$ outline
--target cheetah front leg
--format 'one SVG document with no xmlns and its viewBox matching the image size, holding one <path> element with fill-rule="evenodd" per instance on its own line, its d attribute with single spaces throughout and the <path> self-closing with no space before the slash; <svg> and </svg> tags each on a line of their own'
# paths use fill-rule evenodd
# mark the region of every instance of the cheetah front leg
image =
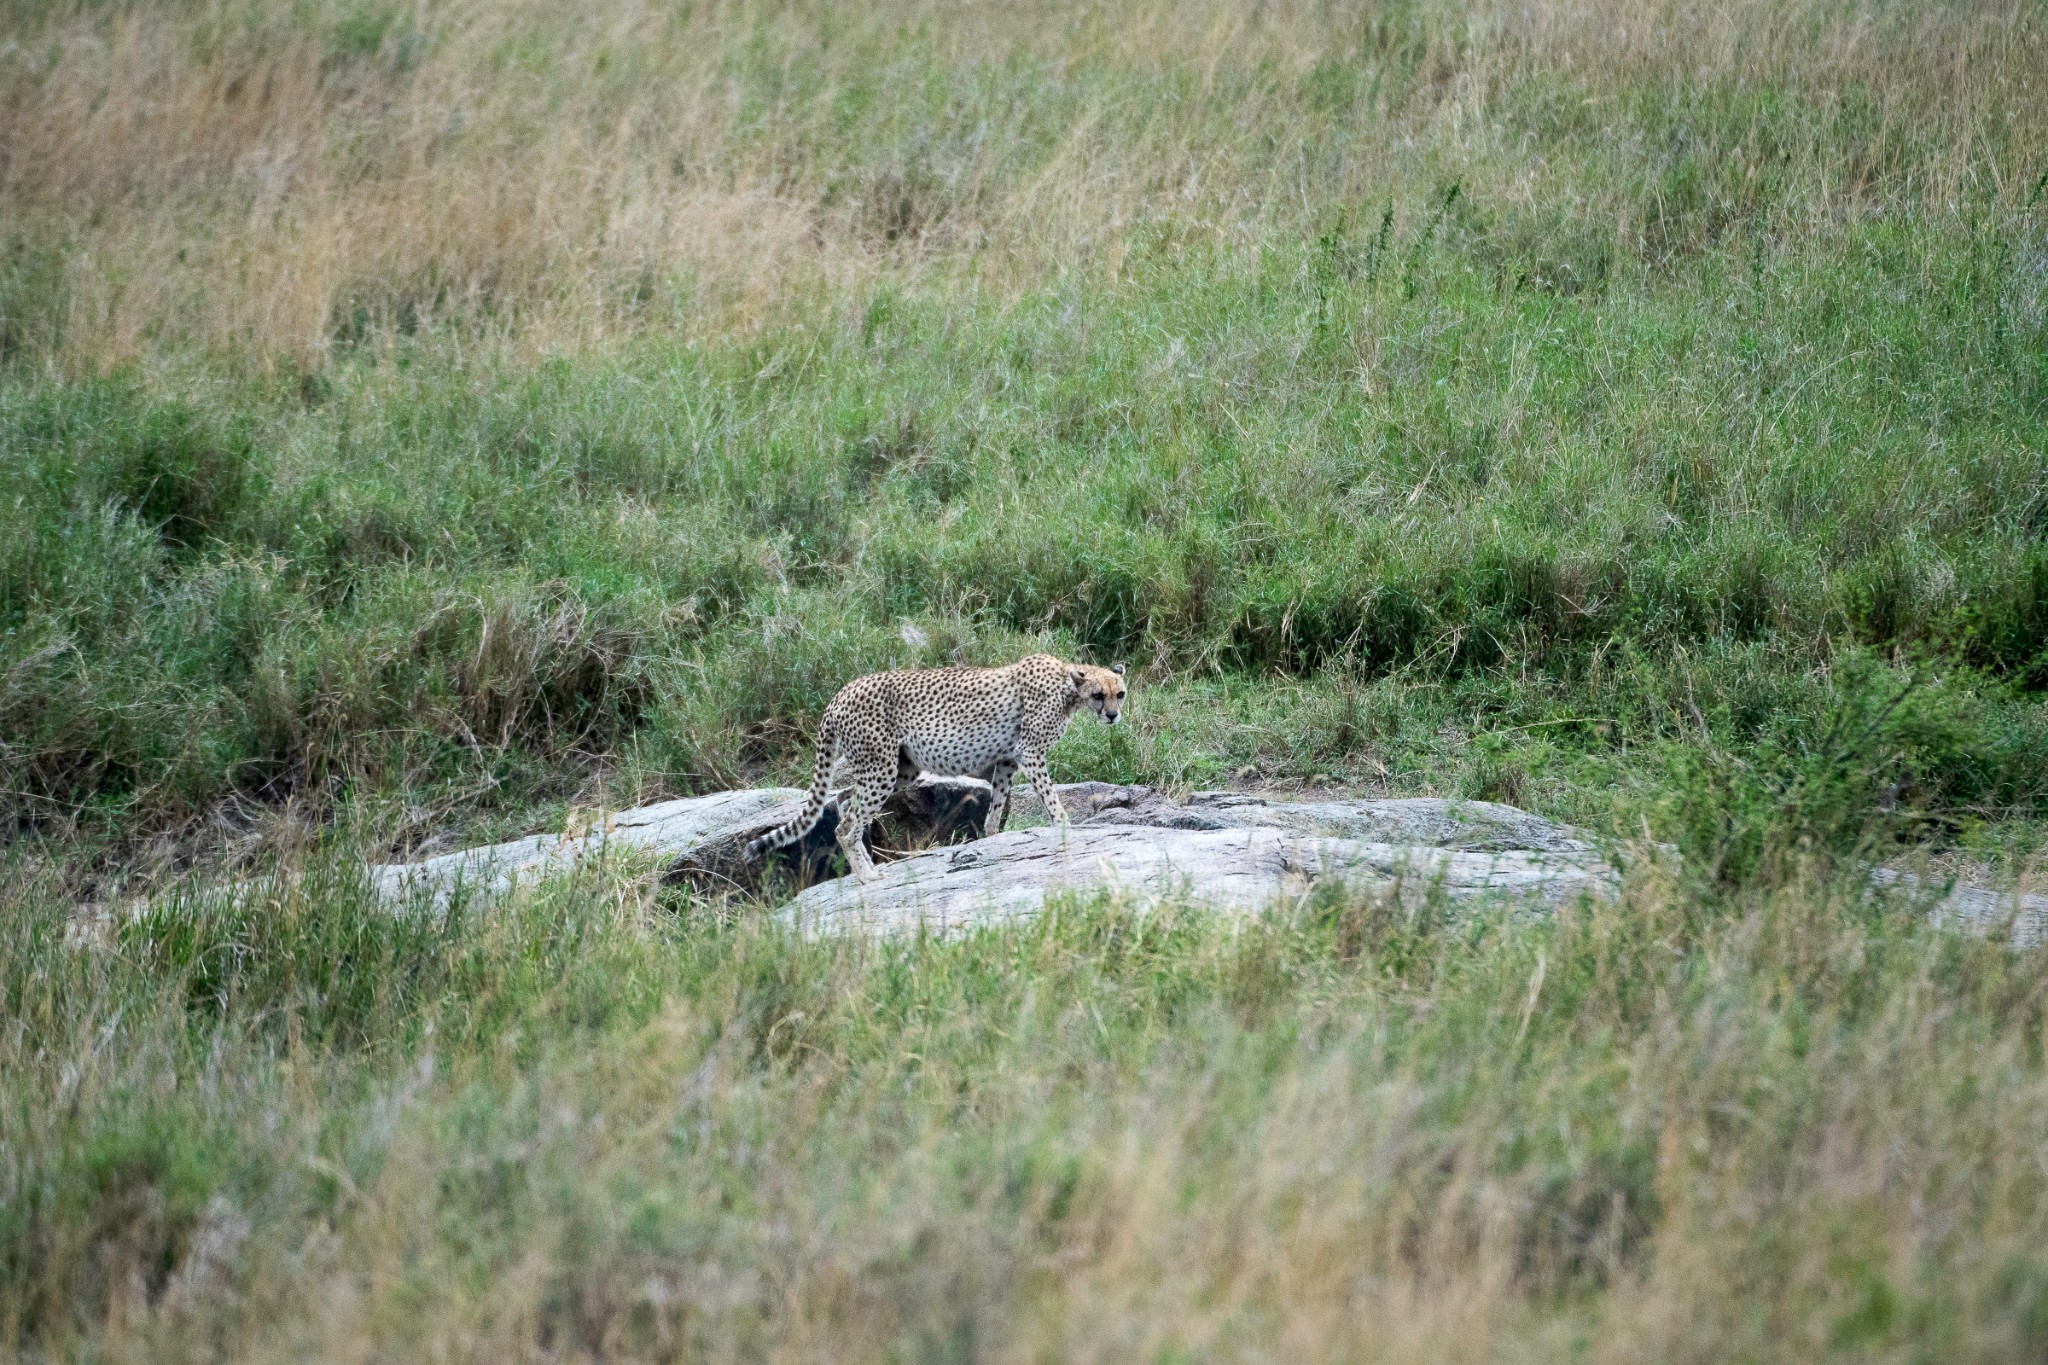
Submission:
<svg viewBox="0 0 2048 1365">
<path fill-rule="evenodd" d="M 1018 754 L 1018 766 L 1034 790 L 1041 798 L 1051 819 L 1064 830 L 1069 826 L 1068 816 L 1051 780 L 1044 755 L 1026 748 Z"/>
</svg>

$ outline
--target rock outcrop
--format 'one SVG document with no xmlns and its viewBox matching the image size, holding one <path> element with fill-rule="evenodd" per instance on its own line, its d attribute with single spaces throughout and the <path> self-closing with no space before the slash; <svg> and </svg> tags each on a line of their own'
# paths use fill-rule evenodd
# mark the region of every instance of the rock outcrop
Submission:
<svg viewBox="0 0 2048 1365">
<path fill-rule="evenodd" d="M 1518 808 L 1491 802 L 1417 798 L 1364 800 L 1278 801 L 1259 795 L 1227 791 L 1195 792 L 1185 804 L 1172 802 L 1151 787 L 1090 783 L 1064 785 L 1058 789 L 1069 811 L 1094 823 L 1192 830 L 1271 827 L 1306 836 L 1341 838 L 1477 852 L 1533 851 L 1575 855 L 1595 854 L 1596 847 L 1572 830 Z"/>
<path fill-rule="evenodd" d="M 1544 910 L 1583 894 L 1612 896 L 1619 876 L 1597 848 L 1571 831 L 1510 806 L 1431 799 L 1282 802 L 1236 793 L 1197 793 L 1187 804 L 1172 803 L 1150 788 L 1077 783 L 1060 791 L 1076 822 L 1066 833 L 1052 827 L 1008 832 L 958 848 L 930 850 L 884 864 L 879 879 L 866 885 L 844 878 L 811 886 L 777 912 L 808 932 L 944 932 L 1031 917 L 1051 894 L 1108 891 L 1143 902 L 1176 897 L 1222 909 L 1252 911 L 1304 896 L 1331 881 L 1416 898 L 1434 894 L 1457 900 L 1488 899 Z"/>
<path fill-rule="evenodd" d="M 385 899 L 394 903 L 426 895 L 438 912 L 459 892 L 490 898 L 523 883 L 625 855 L 661 867 L 670 878 L 706 891 L 757 891 L 766 875 L 800 887 L 832 875 L 838 813 L 830 804 L 820 822 L 801 843 L 775 853 L 763 864 L 749 865 L 741 855 L 747 842 L 798 814 L 806 793 L 789 787 L 731 791 L 669 801 L 617 813 L 584 833 L 535 835 L 409 863 L 372 865 L 369 876 Z M 919 847 L 970 838 L 985 818 L 991 794 L 988 784 L 970 779 L 924 780 L 891 800 L 877 829 L 884 847 Z"/>
<path fill-rule="evenodd" d="M 1541 911 L 1581 895 L 1612 896 L 1619 886 L 1616 869 L 1596 845 L 1569 828 L 1507 805 L 1434 799 L 1282 801 L 1235 792 L 1200 792 L 1179 803 L 1150 787 L 1089 782 L 1058 788 L 1074 823 L 1065 834 L 1049 826 L 976 838 L 988 808 L 990 789 L 974 779 L 925 779 L 893 799 L 876 831 L 881 878 L 869 885 L 838 877 L 833 807 L 805 840 L 756 865 L 741 856 L 747 842 L 798 813 L 804 793 L 788 788 L 742 790 L 671 801 L 619 813 L 585 834 L 538 835 L 411 863 L 371 867 L 372 880 L 393 904 L 422 896 L 439 911 L 460 891 L 488 898 L 528 881 L 606 859 L 627 858 L 703 893 L 795 891 L 774 913 L 810 932 L 945 932 L 1036 915 L 1049 894 L 1089 895 L 1104 889 L 1140 902 L 1176 898 L 1244 912 L 1297 899 L 1332 881 L 1404 897 L 1482 898 Z M 1893 869 L 1875 868 L 1873 883 L 1923 905 L 1935 920 L 1975 934 L 2003 933 L 2014 948 L 2039 946 L 2048 935 L 2048 897 L 1933 882 Z"/>
<path fill-rule="evenodd" d="M 1390 892 L 1411 899 L 1437 893 L 1460 901 L 1486 897 L 1542 910 L 1581 894 L 1612 895 L 1618 883 L 1614 870 L 1597 857 L 1524 850 L 1481 852 L 1304 834 L 1273 826 L 1196 829 L 1108 824 L 1076 824 L 1068 831 L 1046 828 L 1008 832 L 955 849 L 933 850 L 884 865 L 877 881 L 864 885 L 846 877 L 812 886 L 777 912 L 808 932 L 945 932 L 1031 917 L 1041 910 L 1049 894 L 1109 892 L 1145 902 L 1175 897 L 1221 909 L 1251 911 L 1302 898 L 1329 881 Z"/>
<path fill-rule="evenodd" d="M 1977 937 L 2001 933 L 2014 951 L 2038 948 L 2048 941 L 2048 896 L 1991 889 L 1929 878 L 1880 866 L 1870 870 L 1871 882 L 1921 903 L 1935 924 L 1950 926 Z"/>
<path fill-rule="evenodd" d="M 751 839 L 798 813 L 803 797 L 795 788 L 757 789 L 682 799 L 617 814 L 586 834 L 539 835 L 412 863 L 373 867 L 370 875 L 390 901 L 424 894 L 438 910 L 460 889 L 484 897 L 600 859 L 632 855 L 702 892 L 758 892 L 766 883 L 801 890 L 782 912 L 812 927 L 901 930 L 923 923 L 946 928 L 1033 913 L 1049 891 L 1086 892 L 1106 886 L 1138 898 L 1185 894 L 1225 907 L 1251 909 L 1335 879 L 1418 889 L 1431 885 L 1452 896 L 1502 895 L 1545 905 L 1584 890 L 1610 891 L 1614 874 L 1596 848 L 1564 828 L 1509 806 L 1428 800 L 1282 802 L 1230 792 L 1206 792 L 1178 804 L 1150 787 L 1089 783 L 1063 785 L 1059 792 L 1075 823 L 1064 842 L 1053 828 L 1011 831 L 958 849 L 946 847 L 975 837 L 988 810 L 989 788 L 971 779 L 925 779 L 892 801 L 879 828 L 883 878 L 869 887 L 834 876 L 836 810 L 831 807 L 807 839 L 761 864 L 747 864 L 741 853 Z"/>
<path fill-rule="evenodd" d="M 571 870 L 593 860 L 630 854 L 658 861 L 679 859 L 706 842 L 717 839 L 735 828 L 771 827 L 777 810 L 794 810 L 804 793 L 789 787 L 732 791 L 665 802 L 619 813 L 584 834 L 542 834 L 403 864 L 374 865 L 368 870 L 373 883 L 387 900 L 398 902 L 425 895 L 441 911 L 458 890 L 482 896 L 499 895 L 520 883 Z"/>
</svg>

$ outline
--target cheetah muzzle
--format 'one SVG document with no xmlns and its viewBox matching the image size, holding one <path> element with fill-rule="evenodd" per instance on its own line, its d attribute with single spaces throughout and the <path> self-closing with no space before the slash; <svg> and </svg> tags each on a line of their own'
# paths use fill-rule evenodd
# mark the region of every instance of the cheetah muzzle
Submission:
<svg viewBox="0 0 2048 1365">
<path fill-rule="evenodd" d="M 1123 665 L 1105 668 L 1070 663 L 1039 653 L 1006 667 L 903 670 L 870 674 L 846 684 L 827 707 L 818 734 L 813 776 L 803 810 L 791 820 L 750 842 L 744 853 L 750 862 L 806 836 L 820 819 L 836 774 L 847 777 L 836 837 L 851 870 L 864 883 L 880 876 L 865 849 L 864 834 L 894 790 L 914 782 L 919 774 L 980 777 L 992 783 L 993 795 L 983 834 L 997 833 L 1006 818 L 1011 781 L 1020 770 L 1062 828 L 1068 820 L 1046 768 L 1046 756 L 1076 714 L 1090 710 L 1106 724 L 1117 724 L 1127 691 Z"/>
</svg>

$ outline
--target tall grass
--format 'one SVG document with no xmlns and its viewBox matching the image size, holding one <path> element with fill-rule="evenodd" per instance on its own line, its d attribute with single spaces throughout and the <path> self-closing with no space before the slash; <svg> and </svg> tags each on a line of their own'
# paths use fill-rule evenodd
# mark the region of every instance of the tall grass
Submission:
<svg viewBox="0 0 2048 1365">
<path fill-rule="evenodd" d="M 1705 901 L 1645 861 L 1618 905 L 1585 906 L 1545 926 L 1332 898 L 1287 916 L 1229 926 L 1197 913 L 1072 906 L 1037 923 L 949 942 L 819 943 L 654 902 L 631 882 L 554 886 L 492 918 L 390 919 L 328 850 L 243 904 L 192 891 L 164 897 L 94 950 L 65 946 L 67 908 L 50 883 L 12 882 L 0 942 L 10 1028 L 0 1046 L 0 1337 L 31 1358 L 1185 1359 L 1285 1351 L 1311 1359 L 2023 1359 L 2048 1345 L 2048 1229 L 2035 1153 L 2047 1117 L 2039 963 L 1924 928 L 1921 913 L 1797 872 L 1770 891 Z"/>
<path fill-rule="evenodd" d="M 76 374 L 189 349 L 305 371 L 378 338 L 446 328 L 523 352 L 576 349 L 649 332 L 724 335 L 884 281 L 1013 297 L 1068 274 L 1105 288 L 1148 251 L 1313 239 L 1344 213 L 1367 232 L 1387 205 L 1402 219 L 1438 208 L 1451 186 L 1484 211 L 1510 274 L 1558 290 L 1598 288 L 1610 272 L 1683 260 L 1749 231 L 1802 242 L 1895 213 L 1984 220 L 2025 205 L 2048 166 L 2048 112 L 2038 15 L 2025 3 L 1940 6 L 1764 0 L 1730 4 L 1109 5 L 558 5 L 500 0 L 447 4 L 212 0 L 188 5 L 10 4 L 0 72 L 0 220 L 8 224 L 1 309 L 12 364 Z"/>
</svg>

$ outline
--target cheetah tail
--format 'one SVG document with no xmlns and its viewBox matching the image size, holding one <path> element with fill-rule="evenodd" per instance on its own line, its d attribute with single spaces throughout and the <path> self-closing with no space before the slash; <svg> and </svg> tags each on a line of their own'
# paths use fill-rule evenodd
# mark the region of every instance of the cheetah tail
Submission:
<svg viewBox="0 0 2048 1365">
<path fill-rule="evenodd" d="M 821 726 L 817 736 L 817 749 L 812 780 L 803 808 L 794 818 L 756 838 L 747 845 L 744 856 L 749 861 L 757 860 L 769 851 L 783 847 L 804 837 L 818 823 L 829 795 L 830 780 L 836 763 L 838 746 L 835 732 L 829 718 Z"/>
</svg>

